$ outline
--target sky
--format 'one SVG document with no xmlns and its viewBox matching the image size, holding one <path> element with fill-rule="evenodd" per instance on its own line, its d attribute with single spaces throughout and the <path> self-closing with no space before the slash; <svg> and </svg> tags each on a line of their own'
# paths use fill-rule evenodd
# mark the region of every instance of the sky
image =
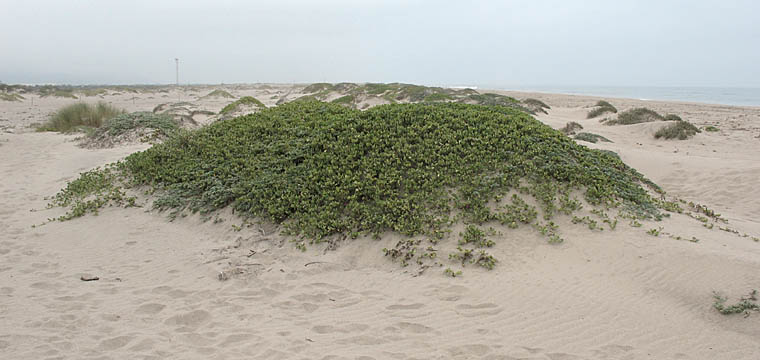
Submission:
<svg viewBox="0 0 760 360">
<path fill-rule="evenodd" d="M 430 85 L 553 86 L 683 86 L 760 87 L 760 1 L 754 0 L 657 0 L 473 1 L 373 0 L 273 0 L 269 1 L 115 0 L 0 0 L 0 81 L 7 83 L 108 84 L 166 84 L 175 82 L 175 58 L 179 58 L 180 83 L 239 83 L 262 82 L 290 83 L 331 82 L 403 82 Z"/>
</svg>

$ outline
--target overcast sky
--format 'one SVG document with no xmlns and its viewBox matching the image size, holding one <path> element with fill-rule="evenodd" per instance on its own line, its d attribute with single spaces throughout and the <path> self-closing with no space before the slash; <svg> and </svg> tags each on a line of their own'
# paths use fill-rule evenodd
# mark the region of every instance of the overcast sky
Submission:
<svg viewBox="0 0 760 360">
<path fill-rule="evenodd" d="M 180 0 L 116 1 L 0 0 L 0 81 L 7 83 L 46 83 L 101 84 L 174 83 L 175 57 L 180 58 L 180 83 L 299 82 L 392 82 L 396 81 L 434 85 L 472 85 L 729 86 L 760 87 L 760 0 L 674 1 L 544 0 L 506 1 L 338 0 L 204 1 Z"/>
</svg>

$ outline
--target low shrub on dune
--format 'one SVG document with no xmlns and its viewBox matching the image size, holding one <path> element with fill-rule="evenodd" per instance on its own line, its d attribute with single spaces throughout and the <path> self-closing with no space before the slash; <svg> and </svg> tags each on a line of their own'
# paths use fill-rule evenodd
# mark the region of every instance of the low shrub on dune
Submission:
<svg viewBox="0 0 760 360">
<path fill-rule="evenodd" d="M 571 121 L 566 124 L 566 126 L 560 129 L 561 132 L 567 135 L 571 135 L 575 134 L 577 130 L 579 130 L 584 129 L 582 125 L 576 122 Z"/>
<path fill-rule="evenodd" d="M 613 105 L 606 101 L 600 100 L 595 104 L 595 108 L 590 111 L 587 115 L 587 118 L 590 119 L 596 117 L 605 113 L 617 113 L 617 109 Z"/>
<path fill-rule="evenodd" d="M 608 142 L 612 142 L 612 141 L 603 136 L 597 134 L 585 132 L 582 132 L 575 135 L 574 139 L 588 142 L 592 143 L 596 143 L 599 141 Z"/>
<path fill-rule="evenodd" d="M 217 98 L 229 98 L 234 100 L 235 96 L 224 90 L 218 89 L 212 91 L 206 95 L 200 98 L 202 99 Z"/>
<path fill-rule="evenodd" d="M 261 109 L 266 108 L 266 107 L 262 102 L 255 98 L 251 96 L 245 96 L 227 105 L 220 110 L 219 114 L 223 114 L 222 115 L 237 111 L 241 106 L 253 106 L 257 107 Z"/>
<path fill-rule="evenodd" d="M 505 107 L 446 103 L 380 105 L 365 111 L 317 101 L 301 100 L 220 122 L 193 131 L 181 132 L 148 150 L 132 154 L 119 163 L 83 174 L 54 197 L 53 205 L 70 207 L 63 220 L 84 214 L 109 204 L 129 203 L 123 188 L 142 185 L 153 189 L 155 208 L 172 210 L 172 216 L 188 212 L 208 214 L 230 206 L 238 216 L 264 219 L 283 225 L 289 235 L 318 242 L 334 236 L 349 237 L 396 232 L 410 236 L 426 236 L 436 241 L 457 221 L 478 226 L 492 221 L 510 227 L 531 226 L 553 242 L 562 242 L 558 227 L 550 220 L 559 214 L 571 214 L 581 208 L 577 193 L 593 208 L 616 209 L 630 217 L 647 218 L 660 217 L 660 203 L 649 195 L 647 188 L 660 189 L 615 157 L 580 145 L 521 111 Z M 464 248 L 457 258 L 491 268 L 496 259 Z M 396 258 L 414 253 L 419 240 L 409 239 L 386 251 L 386 255 Z M 486 240 L 477 243 L 494 245 Z"/>
<path fill-rule="evenodd" d="M 664 127 L 657 131 L 654 135 L 655 139 L 658 139 L 662 138 L 667 140 L 672 139 L 685 140 L 701 132 L 697 127 L 690 123 L 686 121 L 681 120 L 669 125 Z"/>
<path fill-rule="evenodd" d="M 612 119 L 605 122 L 605 125 L 624 125 L 637 124 L 646 122 L 661 121 L 666 119 L 663 116 L 652 110 L 645 108 L 635 108 L 623 112 L 618 115 L 617 119 Z"/>
<path fill-rule="evenodd" d="M 82 141 L 82 145 L 86 147 L 102 148 L 111 147 L 119 144 L 136 141 L 145 142 L 155 142 L 163 140 L 177 133 L 180 129 L 179 125 L 172 115 L 168 114 L 156 114 L 149 112 L 136 112 L 121 114 L 107 120 L 98 128 Z"/>
<path fill-rule="evenodd" d="M 532 98 L 529 98 L 522 100 L 522 102 L 526 107 L 530 109 L 534 112 L 536 113 L 541 112 L 545 114 L 548 114 L 547 109 L 551 109 L 551 107 L 542 101 L 537 99 Z"/>
</svg>

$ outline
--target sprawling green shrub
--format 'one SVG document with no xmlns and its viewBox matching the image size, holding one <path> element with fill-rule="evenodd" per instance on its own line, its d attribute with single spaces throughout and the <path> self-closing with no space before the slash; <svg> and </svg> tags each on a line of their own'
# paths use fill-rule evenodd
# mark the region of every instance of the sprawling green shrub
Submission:
<svg viewBox="0 0 760 360">
<path fill-rule="evenodd" d="M 391 230 L 409 235 L 426 234 L 431 236 L 458 219 L 473 223 L 501 221 L 514 205 L 492 206 L 501 198 L 515 191 L 534 198 L 547 222 L 559 211 L 568 212 L 579 207 L 570 194 L 577 189 L 592 206 L 622 206 L 621 211 L 640 217 L 659 216 L 658 204 L 641 185 L 656 186 L 615 157 L 580 145 L 521 111 L 498 106 L 482 106 L 453 103 L 381 105 L 363 112 L 335 104 L 303 100 L 221 122 L 190 132 L 183 132 L 145 151 L 133 154 L 115 167 L 128 181 L 128 186 L 143 185 L 153 187 L 158 195 L 154 206 L 207 213 L 230 206 L 238 215 L 262 218 L 286 225 L 288 231 L 314 240 L 335 234 L 378 233 Z M 553 241 L 561 241 L 552 222 L 542 223 L 534 217 L 526 219 Z M 69 198 L 75 195 L 86 199 L 89 193 L 73 194 L 69 190 Z M 77 179 L 66 188 L 76 187 Z"/>
</svg>

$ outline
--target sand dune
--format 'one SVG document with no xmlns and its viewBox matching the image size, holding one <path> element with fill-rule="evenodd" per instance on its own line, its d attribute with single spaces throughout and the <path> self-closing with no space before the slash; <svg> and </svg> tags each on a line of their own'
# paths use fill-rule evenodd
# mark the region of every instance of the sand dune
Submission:
<svg viewBox="0 0 760 360">
<path fill-rule="evenodd" d="M 493 251 L 500 263 L 492 272 L 468 267 L 462 277 L 448 278 L 435 268 L 418 275 L 383 258 L 381 250 L 398 240 L 393 235 L 378 241 L 348 241 L 332 252 L 317 246 L 300 253 L 271 225 L 257 225 L 235 232 L 235 217 L 216 225 L 191 216 L 170 223 L 164 215 L 145 208 L 108 209 L 95 216 L 31 227 L 63 213 L 61 209 L 45 209 L 49 197 L 80 172 L 111 162 L 148 146 L 141 144 L 98 150 L 78 148 L 73 136 L 33 132 L 28 126 L 43 119 L 58 107 L 78 100 L 35 99 L 35 103 L 0 103 L 0 125 L 13 132 L 0 134 L 0 271 L 0 358 L 22 359 L 488 359 L 757 359 L 760 352 L 760 314 L 724 316 L 712 309 L 712 291 L 721 291 L 733 300 L 753 289 L 760 289 L 760 244 L 750 238 L 760 235 L 760 108 L 608 99 L 620 110 L 644 105 L 661 112 L 678 114 L 699 126 L 718 125 L 720 132 L 699 134 L 687 141 L 654 140 L 652 124 L 606 126 L 585 115 L 598 98 L 575 96 L 507 92 L 516 98 L 535 97 L 552 106 L 549 114 L 536 117 L 556 129 L 573 120 L 614 142 L 584 145 L 611 150 L 670 193 L 717 209 L 740 234 L 705 228 L 686 216 L 677 216 L 637 228 L 621 224 L 615 231 L 593 232 L 560 219 L 566 242 L 552 246 L 529 229 L 503 233 Z M 103 99 L 130 110 L 147 110 L 168 100 L 157 94 L 123 94 Z M 253 95 L 270 107 L 290 89 L 277 87 L 270 89 L 230 89 L 235 96 Z M 217 112 L 230 99 L 193 100 L 200 107 Z M 661 226 L 666 234 L 656 237 L 645 234 L 647 229 Z M 83 275 L 100 277 L 98 281 L 81 281 Z M 700 241 L 675 240 L 670 234 Z M 196 98 L 171 92 L 170 97 Z"/>
</svg>

